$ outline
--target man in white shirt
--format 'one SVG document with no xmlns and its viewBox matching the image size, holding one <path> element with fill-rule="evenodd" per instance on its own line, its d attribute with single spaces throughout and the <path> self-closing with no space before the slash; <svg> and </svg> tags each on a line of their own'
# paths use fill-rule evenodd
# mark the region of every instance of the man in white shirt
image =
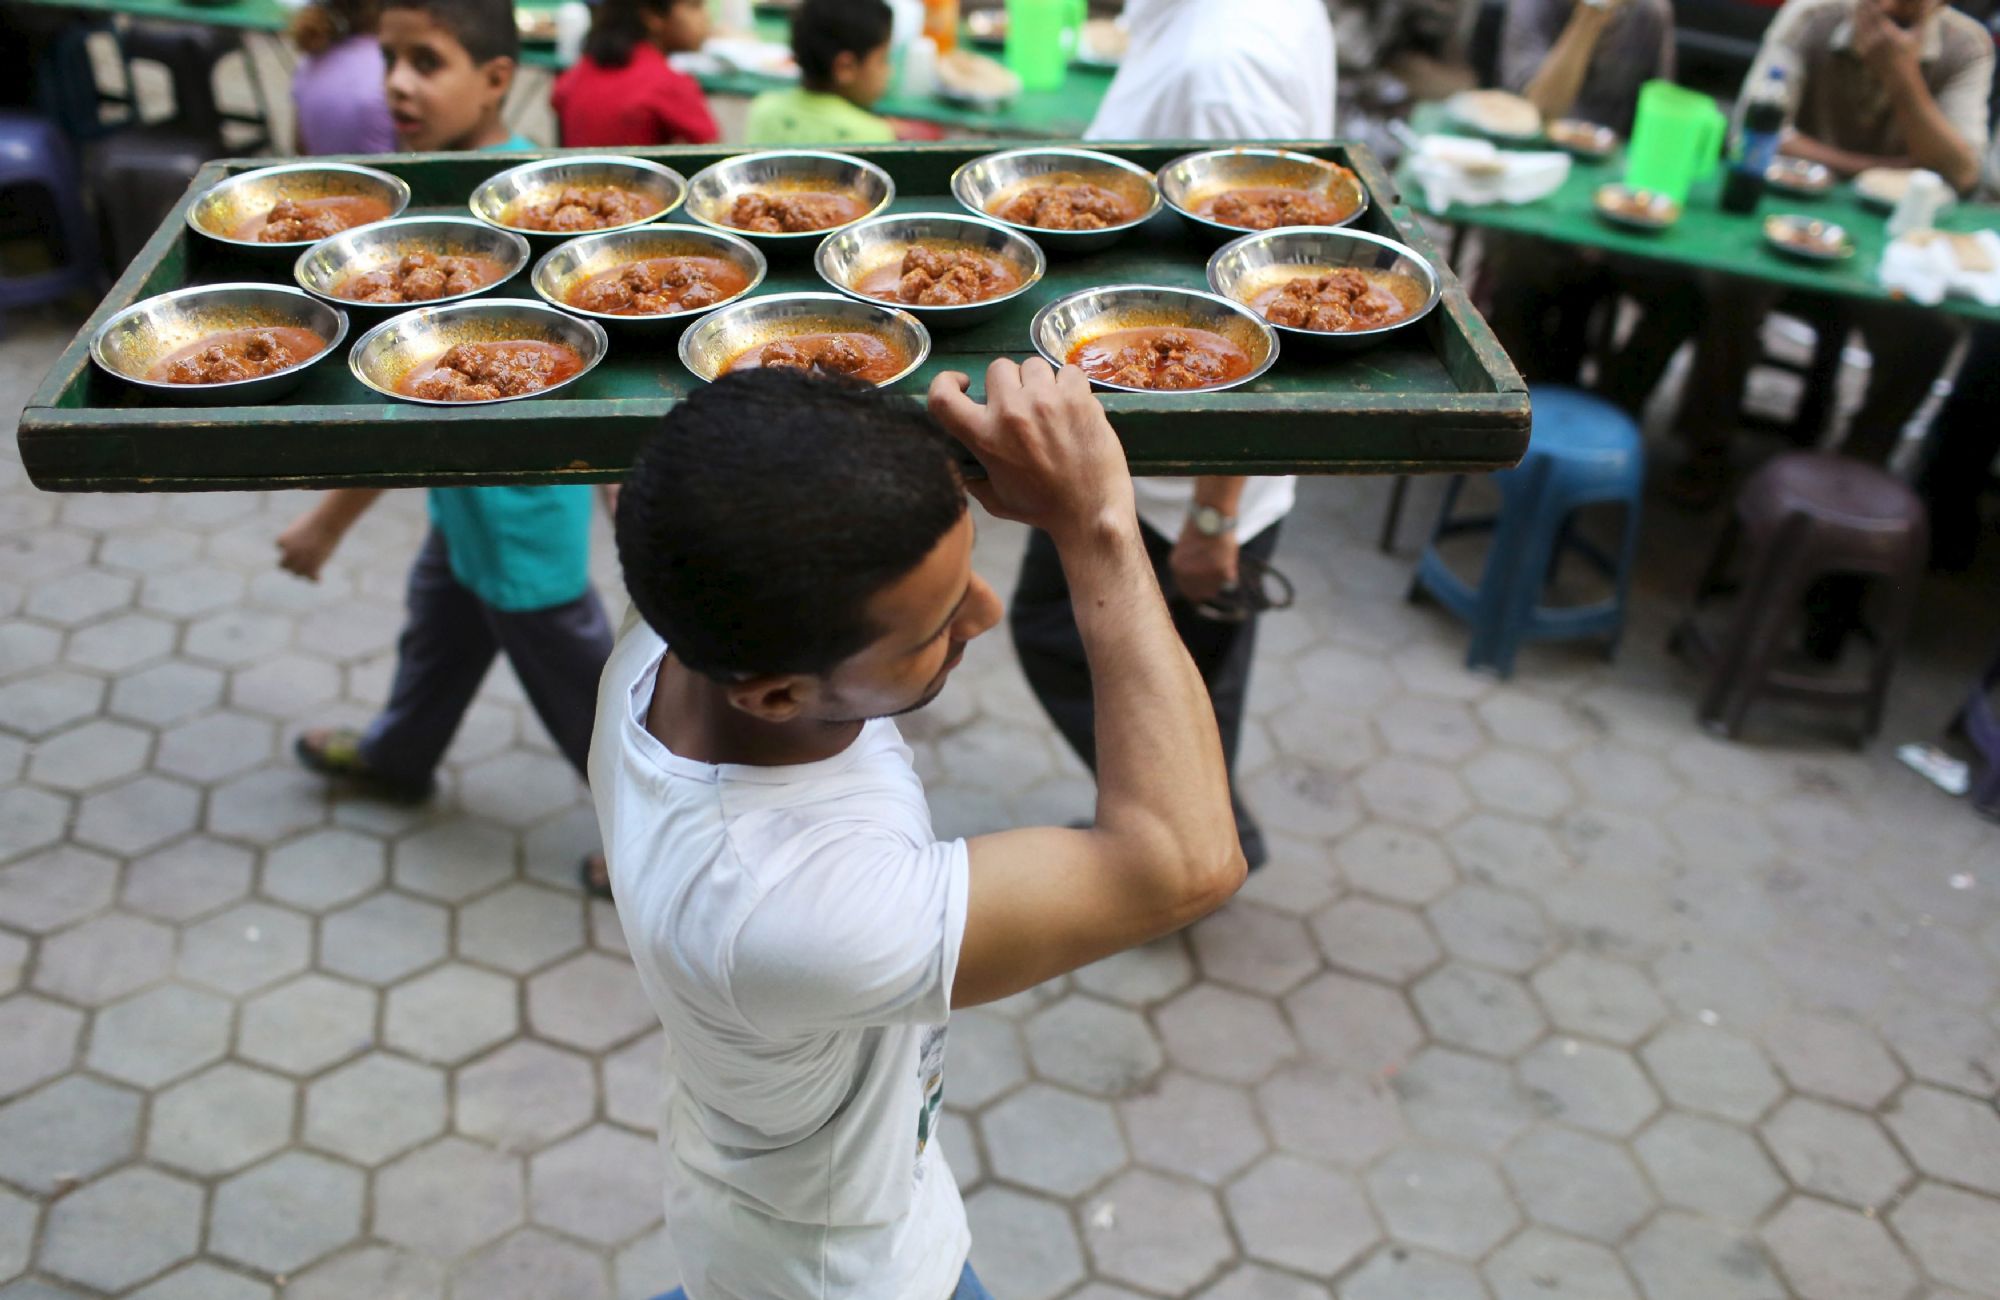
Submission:
<svg viewBox="0 0 2000 1300">
<path fill-rule="evenodd" d="M 1127 7 L 1131 44 L 1086 138 L 1103 142 L 1153 139 L 1324 141 L 1335 131 L 1335 35 L 1322 0 L 1133 0 Z M 1233 769 L 1254 646 L 1258 612 L 1243 595 L 1276 549 L 1280 522 L 1295 502 L 1293 478 L 1143 478 L 1134 484 L 1145 541 L 1163 589 L 1173 595 L 1173 618 L 1211 694 L 1228 762 Z M 1093 679 L 1070 612 L 1071 594 L 1055 548 L 1038 533 L 1031 538 L 1010 608 L 1010 628 L 1026 678 L 1050 717 L 1085 763 L 1095 768 Z M 1241 843 L 1252 869 L 1267 858 L 1263 837 L 1242 804 L 1233 800 Z M 1213 617 L 1218 596 L 1232 617 Z"/>
<path fill-rule="evenodd" d="M 622 926 L 646 993 L 666 1029 L 673 1060 L 662 1139 L 667 1159 L 667 1224 L 693 1300 L 988 1300 L 969 1268 L 966 1216 L 933 1130 L 942 1098 L 948 1011 L 997 999 L 1186 925 L 1225 901 L 1244 878 L 1213 714 L 1169 617 L 1141 543 L 1123 451 L 1080 370 L 998 361 L 988 371 L 984 407 L 967 397 L 965 375 L 940 376 L 927 415 L 873 391 L 771 370 L 726 377 L 677 406 L 639 456 L 619 501 L 616 541 L 639 622 L 622 634 L 602 679 L 590 774 Z M 989 476 L 970 488 L 991 513 L 1045 530 L 1070 577 L 1086 652 L 1100 671 L 1098 817 L 1088 830 L 1026 829 L 947 843 L 934 837 L 922 787 L 891 718 L 937 696 L 968 642 L 999 621 L 999 599 L 970 569 L 973 525 L 950 441 L 969 447 Z"/>
</svg>

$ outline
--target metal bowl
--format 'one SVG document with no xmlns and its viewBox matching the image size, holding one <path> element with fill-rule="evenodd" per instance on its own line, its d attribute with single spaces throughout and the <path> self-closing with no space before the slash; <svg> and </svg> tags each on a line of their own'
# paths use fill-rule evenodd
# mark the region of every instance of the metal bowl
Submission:
<svg viewBox="0 0 2000 1300">
<path fill-rule="evenodd" d="M 759 152 L 728 158 L 701 171 L 691 180 L 686 214 L 699 224 L 744 238 L 771 255 L 805 251 L 853 222 L 808 232 L 776 233 L 745 231 L 729 224 L 726 218 L 739 196 L 749 191 L 846 193 L 858 197 L 865 208 L 860 221 L 885 211 L 896 195 L 895 182 L 881 166 L 850 155 L 823 151 L 795 150 Z"/>
<path fill-rule="evenodd" d="M 1321 274 L 1346 267 L 1407 277 L 1424 290 L 1423 300 L 1399 321 L 1367 329 L 1335 332 L 1305 329 L 1272 323 L 1272 328 L 1291 340 L 1339 349 L 1362 348 L 1425 317 L 1436 307 L 1442 296 L 1442 278 L 1432 264 L 1408 246 L 1372 233 L 1329 227 L 1301 227 L 1254 233 L 1227 244 L 1209 259 L 1206 281 L 1214 292 L 1255 311 L 1251 301 L 1262 292 L 1303 274 Z"/>
<path fill-rule="evenodd" d="M 1844 227 L 1835 223 L 1799 214 L 1772 214 L 1763 219 L 1762 230 L 1765 240 L 1774 250 L 1786 256 L 1813 262 L 1835 262 L 1851 257 L 1855 251 L 1854 241 Z"/>
<path fill-rule="evenodd" d="M 860 300 L 833 293 L 804 292 L 768 296 L 742 301 L 706 316 L 681 336 L 679 356 L 689 371 L 704 382 L 714 382 L 744 351 L 788 336 L 832 330 L 870 332 L 907 351 L 911 359 L 907 367 L 877 387 L 888 388 L 914 372 L 930 356 L 930 336 L 922 323 L 909 313 L 886 304 Z"/>
<path fill-rule="evenodd" d="M 1351 205 L 1349 213 L 1329 226 L 1347 226 L 1366 212 L 1370 197 L 1354 172 L 1313 156 L 1279 149 L 1229 148 L 1185 155 L 1162 168 L 1157 178 L 1164 201 L 1199 234 L 1217 242 L 1227 242 L 1250 232 L 1201 215 L 1194 210 L 1202 203 L 1232 189 L 1260 187 L 1298 189 Z"/>
<path fill-rule="evenodd" d="M 1609 127 L 1581 119 L 1565 118 L 1549 122 L 1545 128 L 1545 133 L 1551 143 L 1574 156 L 1589 161 L 1599 161 L 1610 157 L 1619 146 L 1619 135 Z"/>
<path fill-rule="evenodd" d="M 265 167 L 234 175 L 205 190 L 187 209 L 186 220 L 191 231 L 241 252 L 280 255 L 291 258 L 318 241 L 312 240 L 269 242 L 233 238 L 230 232 L 281 201 L 350 196 L 378 197 L 388 204 L 390 219 L 401 215 L 411 199 L 410 186 L 398 177 L 373 168 L 344 163 L 307 161 Z"/>
<path fill-rule="evenodd" d="M 652 161 L 617 155 L 566 155 L 523 164 L 499 172 L 474 189 L 468 204 L 474 216 L 495 227 L 521 234 L 543 244 L 565 241 L 583 234 L 599 234 L 660 221 L 681 207 L 688 194 L 688 182 L 675 170 Z M 649 195 L 664 205 L 660 211 L 638 220 L 594 230 L 563 232 L 532 230 L 509 223 L 506 212 L 517 202 L 568 186 L 617 186 Z"/>
<path fill-rule="evenodd" d="M 477 407 L 541 397 L 575 383 L 593 370 L 608 351 L 608 339 L 603 327 L 532 299 L 471 299 L 441 307 L 421 306 L 394 316 L 365 332 L 356 342 L 349 355 L 349 369 L 361 383 L 392 400 L 443 407 Z M 572 378 L 535 393 L 480 402 L 456 402 L 410 397 L 397 391 L 397 385 L 410 371 L 462 343 L 491 342 L 526 338 L 561 343 L 574 349 L 584 358 L 583 368 Z"/>
<path fill-rule="evenodd" d="M 865 302 L 883 302 L 852 287 L 861 278 L 889 262 L 899 261 L 911 246 L 918 243 L 952 245 L 995 256 L 1010 265 L 1020 277 L 1021 285 L 1009 293 L 961 306 L 925 306 L 893 302 L 932 329 L 960 328 L 990 319 L 1034 287 L 1046 272 L 1046 257 L 1036 243 L 1013 228 L 985 218 L 946 213 L 888 214 L 853 225 L 822 242 L 815 256 L 815 266 L 822 279 L 836 290 Z"/>
<path fill-rule="evenodd" d="M 493 292 L 524 269 L 531 251 L 525 238 L 465 217 L 422 216 L 399 218 L 342 232 L 308 247 L 294 265 L 294 280 L 307 292 L 370 320 L 418 306 L 438 306 Z M 352 275 L 393 268 L 406 255 L 419 251 L 441 256 L 480 256 L 498 261 L 506 270 L 499 279 L 481 289 L 417 303 L 377 304 L 339 297 L 335 290 Z"/>
<path fill-rule="evenodd" d="M 560 310 L 600 322 L 615 333 L 674 334 L 697 318 L 749 296 L 765 281 L 769 265 L 761 252 L 744 239 L 728 233 L 675 224 L 647 226 L 576 238 L 543 255 L 530 278 L 535 294 Z M 628 315 L 590 311 L 567 303 L 567 295 L 585 280 L 629 262 L 643 259 L 680 256 L 721 257 L 741 268 L 749 278 L 743 291 L 712 306 L 658 315 Z"/>
<path fill-rule="evenodd" d="M 1245 349 L 1253 359 L 1252 369 L 1238 380 L 1203 388 L 1174 390 L 1175 395 L 1221 391 L 1256 382 L 1276 363 L 1280 346 L 1277 332 L 1255 312 L 1220 295 L 1185 289 L 1140 285 L 1120 285 L 1081 290 L 1055 300 L 1038 312 L 1031 325 L 1031 338 L 1038 352 L 1054 366 L 1063 367 L 1077 347 L 1114 330 L 1160 326 L 1199 328 L 1221 334 Z M 1113 391 L 1156 394 L 1164 390 L 1134 388 L 1093 379 L 1092 384 Z"/>
<path fill-rule="evenodd" d="M 346 339 L 349 325 L 346 313 L 295 288 L 259 283 L 229 283 L 177 289 L 139 302 L 113 315 L 92 335 L 91 358 L 102 370 L 168 403 L 185 406 L 249 406 L 270 403 L 295 389 L 309 370 L 331 355 Z M 216 332 L 267 326 L 290 326 L 308 329 L 325 341 L 327 346 L 312 357 L 285 370 L 250 379 L 207 385 L 172 384 L 145 378 L 146 371 L 167 354 Z"/>
<path fill-rule="evenodd" d="M 1111 155 L 1083 149 L 1032 147 L 987 154 L 960 167 L 951 178 L 951 193 L 959 203 L 974 214 L 1028 234 L 1047 251 L 1057 253 L 1083 253 L 1108 247 L 1154 216 L 1160 210 L 1161 198 L 1154 177 L 1142 167 Z M 1095 184 L 1119 192 L 1137 203 L 1141 214 L 1131 222 L 1095 230 L 1065 231 L 1016 224 L 994 217 L 990 209 L 1025 186 L 1059 177 Z"/>
<path fill-rule="evenodd" d="M 1681 215 L 1681 205 L 1666 194 L 1645 190 L 1635 190 L 1621 183 L 1607 183 L 1594 191 L 1593 208 L 1601 218 L 1615 225 L 1646 232 L 1659 232 L 1671 227 Z"/>
<path fill-rule="evenodd" d="M 1832 171 L 1823 164 L 1802 158 L 1781 157 L 1772 161 L 1765 171 L 1765 182 L 1774 190 L 1796 196 L 1813 198 L 1823 196 L 1831 190 L 1836 180 Z"/>
</svg>

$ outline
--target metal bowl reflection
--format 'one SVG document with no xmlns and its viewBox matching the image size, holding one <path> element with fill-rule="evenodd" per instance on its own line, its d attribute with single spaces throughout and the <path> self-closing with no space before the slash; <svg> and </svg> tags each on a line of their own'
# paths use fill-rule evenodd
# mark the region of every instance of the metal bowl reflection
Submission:
<svg viewBox="0 0 2000 1300">
<path fill-rule="evenodd" d="M 613 331 L 670 335 L 703 315 L 745 298 L 763 283 L 769 267 L 763 254 L 746 240 L 728 233 L 669 223 L 581 237 L 559 246 L 539 259 L 530 280 L 536 295 L 563 311 L 600 322 Z M 572 304 L 568 297 L 588 279 L 629 263 L 645 259 L 693 256 L 719 258 L 734 264 L 745 276 L 748 284 L 734 295 L 708 306 L 658 315 L 617 314 L 589 310 Z"/>
<path fill-rule="evenodd" d="M 1677 222 L 1682 210 L 1681 205 L 1669 196 L 1655 191 L 1631 188 L 1621 183 L 1608 183 L 1598 188 L 1593 194 L 1593 208 L 1601 218 L 1613 224 L 1640 231 L 1657 232 L 1667 229 Z"/>
<path fill-rule="evenodd" d="M 1369 195 L 1357 176 L 1349 169 L 1309 155 L 1280 149 L 1230 148 L 1187 154 L 1162 168 L 1157 179 L 1163 200 L 1199 234 L 1222 243 L 1248 233 L 1244 227 L 1229 225 L 1197 210 L 1233 189 L 1282 189 L 1302 191 L 1328 200 L 1345 215 L 1319 225 L 1338 227 L 1352 223 L 1368 209 Z"/>
<path fill-rule="evenodd" d="M 526 265 L 530 251 L 526 238 L 465 217 L 420 216 L 398 218 L 336 234 L 305 249 L 294 265 L 294 280 L 305 291 L 369 319 L 423 305 L 438 306 L 490 293 L 519 273 Z M 420 302 L 398 303 L 370 303 L 342 297 L 338 291 L 352 276 L 395 269 L 405 256 L 421 252 L 436 256 L 481 257 L 500 264 L 502 275 L 476 290 Z"/>
<path fill-rule="evenodd" d="M 1821 163 L 1794 157 L 1780 157 L 1772 161 L 1765 171 L 1765 182 L 1774 190 L 1801 197 L 1820 197 L 1829 192 L 1835 183 L 1835 178 L 1831 170 Z"/>
<path fill-rule="evenodd" d="M 881 166 L 850 155 L 824 151 L 792 150 L 746 154 L 726 159 L 702 170 L 691 179 L 686 215 L 699 224 L 744 238 L 773 256 L 812 248 L 833 233 L 856 223 L 851 221 L 816 230 L 797 232 L 763 232 L 740 229 L 727 220 L 737 200 L 745 194 L 830 193 L 850 196 L 859 202 L 861 221 L 885 211 L 896 195 L 895 182 Z"/>
<path fill-rule="evenodd" d="M 1278 359 L 1279 341 L 1276 331 L 1255 312 L 1220 295 L 1185 289 L 1139 285 L 1119 285 L 1081 290 L 1051 302 L 1035 315 L 1030 334 L 1036 350 L 1057 368 L 1067 364 L 1078 348 L 1113 331 L 1153 327 L 1197 328 L 1220 334 L 1243 349 L 1253 359 L 1250 371 L 1235 380 L 1199 388 L 1172 390 L 1177 394 L 1215 392 L 1250 384 L 1261 378 Z M 1093 378 L 1095 386 L 1119 392 L 1156 393 L 1162 390 L 1126 386 Z"/>
<path fill-rule="evenodd" d="M 824 241 L 815 255 L 815 266 L 822 279 L 838 291 L 868 302 L 886 301 L 861 292 L 855 285 L 864 277 L 893 262 L 900 262 L 912 245 L 968 250 L 997 258 L 1006 263 L 1019 279 L 1019 285 L 1007 293 L 968 304 L 927 306 L 897 301 L 893 303 L 934 329 L 960 328 L 988 320 L 1035 287 L 1046 271 L 1046 258 L 1037 244 L 1017 230 L 989 219 L 949 213 L 889 214 L 853 225 Z"/>
<path fill-rule="evenodd" d="M 886 389 L 910 375 L 930 356 L 930 337 L 922 323 L 909 313 L 887 304 L 864 301 L 833 293 L 800 292 L 749 299 L 706 316 L 681 336 L 679 356 L 690 372 L 705 382 L 713 382 L 747 351 L 781 339 L 804 334 L 841 331 L 870 333 L 879 337 L 908 358 L 907 366 L 875 386 Z"/>
<path fill-rule="evenodd" d="M 188 208 L 185 219 L 191 231 L 241 252 L 295 257 L 318 240 L 272 241 L 238 238 L 232 233 L 284 200 L 301 201 L 342 197 L 375 198 L 387 206 L 386 219 L 400 216 L 411 200 L 410 185 L 385 171 L 353 164 L 309 161 L 264 167 L 231 176 L 202 192 Z"/>
<path fill-rule="evenodd" d="M 602 326 L 530 299 L 474 299 L 440 307 L 421 307 L 394 316 L 366 332 L 356 342 L 349 356 L 350 371 L 366 386 L 397 401 L 445 407 L 476 407 L 541 397 L 574 384 L 592 371 L 608 352 L 608 338 Z M 481 401 L 446 401 L 408 396 L 397 389 L 412 370 L 438 358 L 458 344 L 510 341 L 523 339 L 560 344 L 575 350 L 584 362 L 575 376 L 536 392 Z"/>
<path fill-rule="evenodd" d="M 1772 214 L 1763 219 L 1762 230 L 1766 242 L 1776 251 L 1791 257 L 1814 262 L 1835 262 L 1851 257 L 1855 251 L 1854 241 L 1844 227 L 1838 224 L 1800 214 Z"/>
<path fill-rule="evenodd" d="M 468 205 L 474 216 L 500 229 L 516 232 L 543 244 L 589 234 L 626 229 L 661 220 L 680 208 L 688 194 L 688 182 L 674 169 L 644 159 L 615 155 L 567 155 L 521 164 L 490 177 L 473 191 Z M 662 204 L 660 210 L 635 220 L 585 231 L 555 231 L 534 229 L 518 224 L 517 204 L 535 201 L 568 187 L 613 187 L 639 192 Z"/>
<path fill-rule="evenodd" d="M 1326 331 L 1272 324 L 1285 337 L 1337 349 L 1361 348 L 1426 317 L 1442 297 L 1443 281 L 1435 267 L 1409 246 L 1373 233 L 1327 227 L 1301 227 L 1248 234 L 1218 250 L 1207 264 L 1207 281 L 1212 291 L 1253 310 L 1255 298 L 1295 278 L 1349 268 L 1360 270 L 1379 283 L 1382 277 L 1400 277 L 1415 289 L 1404 298 L 1409 313 L 1392 322 L 1366 329 Z"/>
<path fill-rule="evenodd" d="M 987 154 L 960 167 L 950 180 L 953 197 L 970 212 L 1031 236 L 1042 248 L 1054 253 L 1084 253 L 1111 246 L 1158 213 L 1162 201 L 1153 174 L 1128 161 L 1097 151 L 1050 147 L 1032 147 Z M 996 216 L 993 210 L 1033 185 L 1089 182 L 1124 197 L 1139 213 L 1131 221 L 1089 230 L 1061 230 L 1010 222 Z"/>
<path fill-rule="evenodd" d="M 93 361 L 103 370 L 167 403 L 185 406 L 248 406 L 265 404 L 286 395 L 345 341 L 349 326 L 346 313 L 295 288 L 258 283 L 227 283 L 179 289 L 143 300 L 113 315 L 94 334 L 89 347 Z M 217 384 L 175 384 L 146 378 L 147 371 L 169 354 L 211 335 L 244 328 L 293 327 L 309 330 L 327 345 L 307 360 L 269 375 Z"/>
</svg>

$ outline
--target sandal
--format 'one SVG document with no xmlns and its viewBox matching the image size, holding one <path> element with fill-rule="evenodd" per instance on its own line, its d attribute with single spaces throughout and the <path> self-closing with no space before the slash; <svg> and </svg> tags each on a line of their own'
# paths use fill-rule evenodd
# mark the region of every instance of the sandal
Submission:
<svg viewBox="0 0 2000 1300">
<path fill-rule="evenodd" d="M 604 853 L 600 850 L 585 854 L 578 862 L 578 878 L 583 889 L 591 897 L 609 902 L 615 902 L 608 874 L 608 866 Z"/>
<path fill-rule="evenodd" d="M 308 731 L 296 737 L 294 752 L 301 764 L 311 771 L 354 782 L 376 797 L 402 804 L 419 804 L 431 798 L 435 782 L 429 776 L 417 781 L 390 776 L 374 769 L 361 754 L 361 733 L 350 729 L 337 728 Z"/>
</svg>

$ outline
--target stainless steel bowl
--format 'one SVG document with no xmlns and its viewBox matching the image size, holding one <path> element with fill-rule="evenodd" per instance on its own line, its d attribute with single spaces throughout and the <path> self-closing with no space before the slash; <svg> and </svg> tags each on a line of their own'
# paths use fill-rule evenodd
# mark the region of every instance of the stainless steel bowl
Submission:
<svg viewBox="0 0 2000 1300">
<path fill-rule="evenodd" d="M 1162 326 L 1201 328 L 1223 335 L 1245 349 L 1254 361 L 1251 370 L 1236 381 L 1196 389 L 1173 390 L 1177 393 L 1215 392 L 1250 384 L 1262 377 L 1277 360 L 1280 346 L 1277 332 L 1255 312 L 1220 295 L 1185 289 L 1138 285 L 1120 285 L 1081 290 L 1057 299 L 1038 312 L 1031 325 L 1031 338 L 1038 352 L 1053 365 L 1061 368 L 1078 346 L 1117 330 Z M 1122 392 L 1155 393 L 1163 390 L 1134 388 L 1092 379 L 1098 387 Z"/>
<path fill-rule="evenodd" d="M 728 233 L 674 224 L 641 227 L 576 238 L 543 255 L 530 278 L 535 293 L 555 308 L 600 322 L 614 332 L 640 334 L 672 334 L 700 316 L 745 298 L 762 284 L 769 268 L 764 255 L 746 240 Z M 567 297 L 581 282 L 626 263 L 642 259 L 680 256 L 705 256 L 726 259 L 745 271 L 749 284 L 741 292 L 710 307 L 646 316 L 594 312 L 568 304 Z"/>
<path fill-rule="evenodd" d="M 369 320 L 417 306 L 438 306 L 493 292 L 516 275 L 526 266 L 530 251 L 526 238 L 466 217 L 420 216 L 398 218 L 336 234 L 305 249 L 294 265 L 294 280 L 306 291 Z M 477 256 L 493 259 L 506 269 L 497 281 L 480 289 L 418 303 L 377 304 L 340 297 L 336 291 L 350 276 L 394 268 L 406 254 L 425 252 L 440 256 Z"/>
<path fill-rule="evenodd" d="M 793 150 L 756 152 L 725 159 L 697 173 L 691 180 L 686 214 L 697 223 L 744 238 L 771 255 L 804 252 L 852 222 L 820 230 L 794 233 L 769 233 L 742 230 L 729 224 L 727 217 L 739 196 L 749 191 L 847 193 L 859 198 L 864 210 L 860 221 L 882 213 L 895 198 L 896 186 L 889 174 L 876 164 L 849 155 L 825 151 Z"/>
<path fill-rule="evenodd" d="M 881 336 L 910 355 L 909 365 L 877 387 L 888 388 L 916 370 L 930 356 L 930 336 L 922 323 L 909 313 L 886 304 L 854 299 L 840 294 L 799 292 L 749 299 L 706 316 L 681 336 L 679 356 L 690 372 L 705 382 L 713 382 L 745 351 L 788 336 L 828 331 L 864 331 Z"/>
<path fill-rule="evenodd" d="M 565 389 L 584 377 L 604 358 L 609 346 L 603 327 L 531 299 L 471 299 L 442 307 L 422 306 L 396 315 L 367 331 L 357 340 L 349 355 L 349 369 L 362 384 L 394 400 L 443 407 L 476 407 L 539 397 Z M 480 402 L 455 402 L 409 397 L 397 391 L 397 386 L 411 370 L 434 359 L 460 343 L 505 341 L 516 339 L 536 339 L 567 345 L 583 356 L 584 365 L 574 377 L 535 393 Z"/>
<path fill-rule="evenodd" d="M 410 186 L 400 178 L 374 168 L 344 163 L 307 161 L 270 166 L 240 173 L 215 184 L 196 198 L 187 210 L 186 221 L 193 232 L 242 252 L 277 255 L 292 259 L 317 240 L 270 242 L 236 239 L 229 233 L 286 198 L 295 201 L 352 195 L 381 198 L 388 206 L 390 219 L 401 215 L 411 199 Z"/>
<path fill-rule="evenodd" d="M 854 284 L 887 263 L 899 262 L 911 246 L 919 243 L 965 248 L 1001 259 L 1017 273 L 1022 283 L 1010 293 L 962 306 L 925 306 L 896 302 L 889 305 L 900 307 L 932 329 L 960 328 L 988 320 L 1033 288 L 1045 274 L 1046 258 L 1036 243 L 1016 230 L 991 220 L 958 213 L 889 214 L 853 225 L 822 242 L 815 256 L 815 266 L 822 279 L 836 290 L 867 302 L 886 301 L 861 293 Z"/>
<path fill-rule="evenodd" d="M 1835 262 L 1851 257 L 1855 251 L 1854 241 L 1844 227 L 1838 224 L 1800 214 L 1771 214 L 1764 219 L 1761 229 L 1766 241 L 1775 251 L 1790 257 L 1813 262 Z"/>
<path fill-rule="evenodd" d="M 1151 173 L 1123 159 L 1091 150 L 1049 147 L 1033 147 L 990 153 L 960 167 L 951 179 L 951 192 L 957 201 L 974 214 L 1028 234 L 1047 251 L 1064 254 L 1090 252 L 1110 246 L 1154 216 L 1162 205 L 1158 187 Z M 1093 183 L 1127 196 L 1140 208 L 1140 215 L 1130 222 L 1095 230 L 1065 231 L 1017 224 L 993 217 L 992 209 L 1027 185 L 1060 179 Z"/>
<path fill-rule="evenodd" d="M 1638 231 L 1651 232 L 1663 231 L 1677 222 L 1682 210 L 1681 205 L 1666 194 L 1645 190 L 1635 190 L 1621 183 L 1608 183 L 1598 188 L 1593 194 L 1593 207 L 1599 216 L 1610 223 Z"/>
<path fill-rule="evenodd" d="M 1280 149 L 1230 148 L 1187 154 L 1162 168 L 1157 178 L 1164 201 L 1196 231 L 1221 243 L 1249 232 L 1198 214 L 1195 208 L 1227 191 L 1242 188 L 1289 188 L 1317 194 L 1351 208 L 1343 218 L 1328 224 L 1335 227 L 1348 225 L 1366 212 L 1370 197 L 1357 176 L 1345 167 L 1308 155 Z"/>
<path fill-rule="evenodd" d="M 501 229 L 512 231 L 544 244 L 568 240 L 582 234 L 597 234 L 639 226 L 664 219 L 684 204 L 689 183 L 675 170 L 652 161 L 617 155 L 567 155 L 522 164 L 494 174 L 473 191 L 469 205 L 474 217 Z M 661 211 L 635 221 L 584 232 L 560 232 L 533 230 L 509 222 L 508 211 L 515 204 L 567 186 L 618 186 L 649 195 L 663 204 Z"/>
<path fill-rule="evenodd" d="M 1576 118 L 1563 118 L 1547 123 L 1545 133 L 1551 143 L 1577 157 L 1590 161 L 1603 160 L 1615 152 L 1619 144 L 1619 136 L 1610 127 Z"/>
<path fill-rule="evenodd" d="M 312 368 L 334 353 L 345 340 L 350 326 L 346 313 L 295 288 L 259 283 L 227 283 L 178 289 L 144 300 L 113 315 L 91 338 L 91 358 L 102 370 L 168 403 L 185 406 L 251 406 L 269 403 L 293 391 Z M 304 362 L 266 376 L 218 384 L 198 385 L 174 384 L 145 379 L 146 371 L 168 354 L 213 333 L 272 325 L 307 328 L 326 342 L 326 347 Z"/>
<path fill-rule="evenodd" d="M 1301 275 L 1321 274 L 1344 268 L 1406 277 L 1421 288 L 1422 298 L 1401 320 L 1372 328 L 1339 332 L 1312 330 L 1275 324 L 1271 326 L 1288 339 L 1339 349 L 1361 348 L 1422 319 L 1436 307 L 1442 296 L 1442 279 L 1434 266 L 1408 246 L 1372 233 L 1328 227 L 1302 227 L 1261 232 L 1242 237 L 1217 251 L 1207 265 L 1207 282 L 1213 291 L 1254 311 L 1252 302 L 1258 295 Z"/>
<path fill-rule="evenodd" d="M 1794 157 L 1780 157 L 1772 161 L 1765 171 L 1765 182 L 1774 190 L 1801 197 L 1819 197 L 1830 191 L 1835 183 L 1835 178 L 1831 170 L 1821 163 Z"/>
</svg>

